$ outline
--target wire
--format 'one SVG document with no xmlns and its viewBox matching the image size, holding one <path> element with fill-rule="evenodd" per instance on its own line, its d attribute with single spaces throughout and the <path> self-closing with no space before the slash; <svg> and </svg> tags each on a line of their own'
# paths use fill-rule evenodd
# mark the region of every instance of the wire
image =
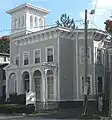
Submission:
<svg viewBox="0 0 112 120">
<path fill-rule="evenodd" d="M 91 21 L 92 26 L 93 25 L 98 29 L 104 31 L 94 23 Z"/>
</svg>

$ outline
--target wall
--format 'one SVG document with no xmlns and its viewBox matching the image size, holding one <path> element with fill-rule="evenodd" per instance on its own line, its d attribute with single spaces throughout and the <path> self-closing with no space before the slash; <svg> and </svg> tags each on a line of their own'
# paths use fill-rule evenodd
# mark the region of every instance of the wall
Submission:
<svg viewBox="0 0 112 120">
<path fill-rule="evenodd" d="M 73 100 L 73 41 L 71 40 L 66 39 L 62 38 L 60 38 L 59 41 L 59 47 L 60 51 L 59 55 L 60 63 L 60 100 L 63 101 L 63 100 L 65 101 L 69 101 Z"/>
<path fill-rule="evenodd" d="M 50 40 L 42 41 L 35 43 L 26 45 L 20 46 L 20 52 L 19 50 L 20 54 L 20 65 L 23 65 L 23 52 L 27 51 L 26 52 L 28 51 L 30 54 L 30 64 L 33 64 L 33 57 L 34 59 L 33 54 L 33 50 L 36 49 L 40 49 L 41 47 L 41 62 L 45 62 L 46 61 L 45 58 L 45 48 L 50 46 L 54 46 L 54 62 L 58 63 L 57 62 L 57 40 L 56 39 L 52 39 Z M 16 56 L 16 53 L 15 54 Z"/>
<path fill-rule="evenodd" d="M 78 95 L 79 93 L 78 99 L 83 99 L 83 95 L 81 90 L 82 88 L 81 76 L 84 76 L 85 74 L 85 64 L 84 63 L 80 63 L 80 55 L 81 55 L 80 51 L 80 47 L 84 47 L 85 43 L 84 36 L 84 32 L 80 33 L 78 33 L 77 40 L 77 50 L 78 54 L 77 52 L 78 56 L 77 54 L 78 58 L 78 64 L 77 62 L 78 66 Z M 95 92 L 95 76 L 94 71 L 95 73 L 94 64 L 94 53 L 93 49 L 94 51 L 93 47 L 94 49 L 93 45 L 94 47 L 92 36 L 93 38 L 93 33 L 92 32 L 88 32 L 88 39 L 87 44 L 88 42 L 88 47 L 90 47 L 90 52 L 91 60 L 89 64 L 88 65 L 88 76 L 91 76 L 92 78 L 92 96 Z M 76 46 L 75 43 L 74 46 Z M 76 57 L 75 55 L 74 57 Z"/>
</svg>

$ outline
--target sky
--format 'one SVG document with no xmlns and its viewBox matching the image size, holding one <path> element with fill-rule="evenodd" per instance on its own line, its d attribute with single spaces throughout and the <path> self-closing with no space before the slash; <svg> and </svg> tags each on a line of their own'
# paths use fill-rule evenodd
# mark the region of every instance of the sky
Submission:
<svg viewBox="0 0 112 120">
<path fill-rule="evenodd" d="M 109 17 L 112 15 L 112 0 L 1 0 L 0 13 L 0 36 L 5 35 L 6 35 L 10 34 L 11 22 L 11 16 L 6 13 L 6 11 L 11 9 L 17 6 L 25 3 L 29 3 L 33 5 L 37 5 L 37 6 L 51 10 L 50 14 L 48 15 L 47 16 L 47 25 L 50 25 L 55 24 L 56 20 L 58 20 L 60 16 L 62 13 L 66 13 L 72 18 L 76 21 L 79 20 L 83 20 L 84 22 L 84 10 L 86 9 L 88 10 L 88 14 L 89 26 L 90 27 L 101 29 L 104 29 L 104 24 L 105 20 L 110 19 L 112 19 L 112 18 Z M 83 22 L 76 22 L 76 26 L 77 26 L 80 28 L 84 28 L 84 26 Z M 93 9 L 95 9 L 95 14 L 93 15 L 90 14 L 90 11 Z"/>
</svg>

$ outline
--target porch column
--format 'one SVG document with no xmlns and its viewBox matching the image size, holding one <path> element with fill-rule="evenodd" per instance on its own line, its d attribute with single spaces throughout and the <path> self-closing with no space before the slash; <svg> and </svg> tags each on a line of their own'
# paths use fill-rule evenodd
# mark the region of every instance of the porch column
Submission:
<svg viewBox="0 0 112 120">
<path fill-rule="evenodd" d="M 32 71 L 30 71 L 29 76 L 29 85 L 30 83 L 29 87 L 29 91 L 33 91 L 33 82 Z"/>
<path fill-rule="evenodd" d="M 19 71 L 20 75 L 19 73 L 18 80 L 19 80 L 18 84 L 19 94 L 24 94 L 24 85 L 23 72 L 21 71 Z"/>
<path fill-rule="evenodd" d="M 22 80 L 23 82 L 22 78 L 22 74 L 20 74 L 20 70 L 17 70 L 16 75 L 17 84 L 16 82 L 17 86 L 17 94 L 22 94 L 23 92 L 23 85 Z"/>
<path fill-rule="evenodd" d="M 57 95 L 57 77 L 58 79 L 57 74 L 57 69 L 54 69 L 53 73 L 54 81 L 54 100 L 58 101 L 56 100 L 58 100 Z"/>
<path fill-rule="evenodd" d="M 6 73 L 6 101 L 9 97 L 9 87 L 8 83 L 9 79 L 9 75 L 7 71 Z"/>
</svg>

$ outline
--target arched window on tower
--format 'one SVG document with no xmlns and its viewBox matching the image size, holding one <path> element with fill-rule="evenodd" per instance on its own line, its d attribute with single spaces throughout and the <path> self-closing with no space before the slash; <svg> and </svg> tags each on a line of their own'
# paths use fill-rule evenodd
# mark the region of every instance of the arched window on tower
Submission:
<svg viewBox="0 0 112 120">
<path fill-rule="evenodd" d="M 24 27 L 24 16 L 22 16 L 22 22 L 21 27 Z"/>
<path fill-rule="evenodd" d="M 43 19 L 41 18 L 39 18 L 39 28 L 42 28 L 43 26 Z"/>
<path fill-rule="evenodd" d="M 30 28 L 34 27 L 33 26 L 33 16 L 31 14 L 30 19 Z"/>
<path fill-rule="evenodd" d="M 35 17 L 35 28 L 38 27 L 38 19 L 39 18 Z"/>
<path fill-rule="evenodd" d="M 20 16 L 18 19 L 18 28 L 20 28 Z"/>
<path fill-rule="evenodd" d="M 16 17 L 15 19 L 15 29 L 19 28 L 18 27 L 18 21 Z"/>
</svg>

